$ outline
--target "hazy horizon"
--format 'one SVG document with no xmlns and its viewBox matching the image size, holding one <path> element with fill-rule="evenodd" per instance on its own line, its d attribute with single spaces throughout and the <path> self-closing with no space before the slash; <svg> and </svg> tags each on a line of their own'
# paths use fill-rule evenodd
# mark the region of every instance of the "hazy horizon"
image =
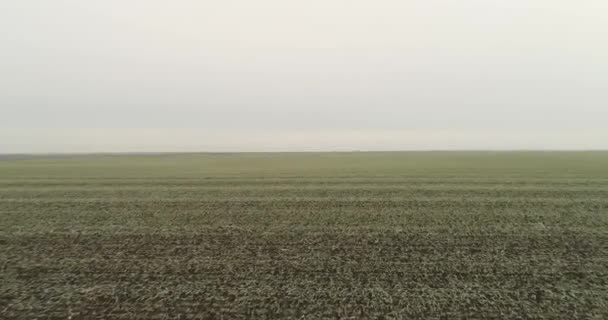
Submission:
<svg viewBox="0 0 608 320">
<path fill-rule="evenodd" d="M 101 2 L 22 0 L 0 4 L 0 53 L 0 154 L 31 153 L 343 151 L 518 150 L 608 150 L 608 42 L 603 39 L 608 32 L 608 2 L 595 0 L 578 3 L 564 0 L 464 1 L 433 0 L 395 1 L 332 0 L 297 2 L 274 0 L 244 1 L 211 1 L 109 0 Z"/>
</svg>

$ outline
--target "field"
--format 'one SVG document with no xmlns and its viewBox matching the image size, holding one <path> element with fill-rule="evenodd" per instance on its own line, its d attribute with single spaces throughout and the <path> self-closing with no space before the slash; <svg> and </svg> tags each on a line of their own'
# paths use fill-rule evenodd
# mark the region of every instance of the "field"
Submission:
<svg viewBox="0 0 608 320">
<path fill-rule="evenodd" d="M 350 153 L 198 154 L 33 156 L 0 157 L 0 319 L 274 319 L 279 318 L 302 319 L 338 318 L 405 319 L 608 319 L 608 152 L 354 152 Z"/>
</svg>

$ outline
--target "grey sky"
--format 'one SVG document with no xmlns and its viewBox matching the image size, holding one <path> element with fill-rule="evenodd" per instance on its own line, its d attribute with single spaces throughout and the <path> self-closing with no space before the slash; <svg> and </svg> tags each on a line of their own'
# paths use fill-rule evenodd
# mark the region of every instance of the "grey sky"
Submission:
<svg viewBox="0 0 608 320">
<path fill-rule="evenodd" d="M 532 0 L 407 0 L 317 0 L 301 1 L 279 0 L 204 1 L 188 0 L 115 0 L 93 1 L 71 0 L 19 0 L 0 3 L 0 152 L 165 151 L 415 149 L 608 149 L 608 0 Z"/>
</svg>

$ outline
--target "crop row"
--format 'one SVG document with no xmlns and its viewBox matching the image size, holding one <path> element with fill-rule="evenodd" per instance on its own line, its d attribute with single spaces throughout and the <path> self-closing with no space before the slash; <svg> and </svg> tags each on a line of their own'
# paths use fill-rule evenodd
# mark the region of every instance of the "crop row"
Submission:
<svg viewBox="0 0 608 320">
<path fill-rule="evenodd" d="M 605 299 L 608 294 L 608 236 L 559 232 L 541 235 L 521 235 L 499 234 L 470 236 L 455 234 L 415 234 L 404 232 L 321 232 L 313 231 L 263 233 L 255 230 L 211 229 L 206 233 L 174 234 L 161 232 L 154 234 L 40 234 L 25 236 L 5 235 L 0 238 L 0 254 L 4 284 L 0 290 L 0 303 L 6 316 L 44 313 L 59 318 L 69 316 L 92 318 L 153 318 L 179 314 L 186 318 L 248 318 L 301 317 L 316 318 L 393 316 L 397 317 L 464 316 L 480 318 L 505 317 L 507 312 L 514 317 L 560 317 L 583 318 L 606 316 Z"/>
</svg>

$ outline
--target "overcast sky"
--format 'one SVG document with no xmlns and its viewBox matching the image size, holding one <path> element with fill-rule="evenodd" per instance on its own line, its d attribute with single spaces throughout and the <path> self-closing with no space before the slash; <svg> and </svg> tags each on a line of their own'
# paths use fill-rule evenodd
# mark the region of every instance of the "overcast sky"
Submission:
<svg viewBox="0 0 608 320">
<path fill-rule="evenodd" d="M 608 1 L 604 0 L 309 0 L 305 1 L 279 0 L 112 0 L 94 1 L 72 0 L 17 0 L 0 2 L 0 153 L 37 152 L 153 151 L 220 151 L 454 149 L 608 149 Z"/>
</svg>

